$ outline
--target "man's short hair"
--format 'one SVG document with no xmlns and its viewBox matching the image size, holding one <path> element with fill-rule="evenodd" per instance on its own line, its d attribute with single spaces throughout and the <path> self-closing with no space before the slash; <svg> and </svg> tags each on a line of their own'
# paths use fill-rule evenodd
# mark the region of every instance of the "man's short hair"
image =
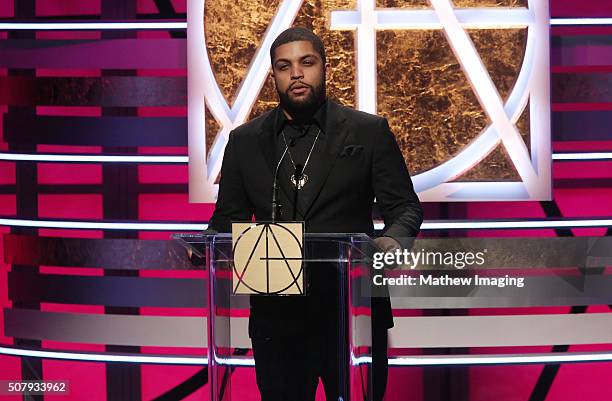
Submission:
<svg viewBox="0 0 612 401">
<path fill-rule="evenodd" d="M 272 65 L 274 62 L 274 57 L 276 48 L 285 44 L 297 41 L 306 41 L 310 42 L 315 50 L 320 56 L 324 65 L 326 62 L 325 49 L 322 41 L 318 36 L 308 29 L 300 27 L 291 27 L 282 32 L 273 42 L 270 49 L 270 58 Z"/>
</svg>

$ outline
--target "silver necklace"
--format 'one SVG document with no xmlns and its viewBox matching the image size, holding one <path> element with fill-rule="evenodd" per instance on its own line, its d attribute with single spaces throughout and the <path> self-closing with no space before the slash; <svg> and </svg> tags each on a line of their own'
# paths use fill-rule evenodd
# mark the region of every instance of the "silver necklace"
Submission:
<svg viewBox="0 0 612 401">
<path fill-rule="evenodd" d="M 307 156 L 306 160 L 302 169 L 302 173 L 301 178 L 298 182 L 296 179 L 295 174 L 291 174 L 290 180 L 294 187 L 300 189 L 304 187 L 308 180 L 308 175 L 304 174 L 306 169 L 311 155 L 321 132 L 321 131 L 318 127 L 318 131 L 316 135 L 315 139 Z M 292 156 L 291 151 L 289 151 L 289 146 L 286 139 L 285 134 L 283 128 L 282 133 L 283 139 L 288 151 L 289 157 L 295 171 L 296 165 Z"/>
</svg>

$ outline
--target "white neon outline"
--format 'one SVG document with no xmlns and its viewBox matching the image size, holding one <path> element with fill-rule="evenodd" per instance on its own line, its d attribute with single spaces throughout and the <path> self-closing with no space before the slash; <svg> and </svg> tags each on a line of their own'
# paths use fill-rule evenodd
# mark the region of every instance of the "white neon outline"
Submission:
<svg viewBox="0 0 612 401">
<path fill-rule="evenodd" d="M 551 221 L 540 220 L 522 221 L 518 220 L 502 221 L 450 222 L 424 222 L 420 229 L 434 230 L 438 229 L 518 229 L 555 228 L 577 228 L 600 227 L 605 227 L 612 226 L 612 219 L 586 219 L 584 220 L 573 220 Z"/>
<path fill-rule="evenodd" d="M 36 22 L 25 23 L 19 22 L 6 22 L 0 23 L 0 30 L 52 30 L 56 29 L 71 30 L 94 29 L 99 30 L 128 29 L 187 29 L 189 24 L 185 21 L 178 21 L 174 22 L 98 22 L 64 23 Z M 487 21 L 491 28 L 508 27 L 514 26 L 518 27 L 525 26 L 518 22 L 507 22 L 508 10 L 515 13 L 515 9 L 486 10 L 479 14 Z M 550 18 L 550 24 L 555 26 L 574 25 L 612 25 L 612 18 Z M 397 20 L 404 21 L 402 13 L 407 10 L 398 9 L 397 11 L 383 10 L 379 18 L 379 24 L 387 29 L 399 29 L 406 23 L 400 22 L 397 26 Z M 421 13 L 421 21 L 414 21 L 414 29 L 434 29 L 440 27 L 436 19 L 432 20 L 429 10 L 414 10 Z M 461 10 L 457 10 L 457 15 L 463 26 L 470 27 L 486 28 L 488 25 L 483 25 L 479 18 L 475 18 L 471 15 L 467 15 Z M 517 17 L 521 17 L 520 12 L 517 12 Z M 341 23 L 342 19 L 337 22 Z"/>
<path fill-rule="evenodd" d="M 188 156 L 142 156 L 120 155 L 82 155 L 60 154 L 32 154 L 10 153 L 0 153 L 0 160 L 9 161 L 25 161 L 48 162 L 92 162 L 111 163 L 111 162 L 120 163 L 188 163 Z"/>
<path fill-rule="evenodd" d="M 193 365 L 208 365 L 208 357 L 186 357 L 164 356 L 136 356 L 89 353 L 68 352 L 37 350 L 31 350 L 15 348 L 0 347 L 0 354 L 24 357 L 33 357 L 51 359 L 58 359 L 99 362 L 147 363 L 162 364 Z"/>
<path fill-rule="evenodd" d="M 612 352 L 598 353 L 545 354 L 531 355 L 490 355 L 443 357 L 430 356 L 410 357 L 393 357 L 387 359 L 390 366 L 416 366 L 449 365 L 494 364 L 514 364 L 584 362 L 603 362 L 612 360 Z M 144 363 L 186 365 L 208 365 L 208 357 L 141 356 L 135 356 L 104 354 L 34 350 L 0 347 L 0 354 L 23 357 L 35 357 L 40 358 L 100 362 Z M 216 363 L 229 366 L 255 366 L 254 359 L 249 357 L 245 358 L 222 358 L 216 357 Z M 351 357 L 353 365 L 367 364 L 371 362 L 371 357 Z"/>
<path fill-rule="evenodd" d="M 50 162 L 89 162 L 112 163 L 168 163 L 183 164 L 189 162 L 189 156 L 140 156 L 118 155 L 82 155 L 60 154 L 36 154 L 2 153 L 0 152 L 0 161 L 27 161 Z M 577 152 L 575 153 L 556 153 L 552 154 L 552 160 L 599 160 L 612 159 L 612 152 L 587 152 L 583 153 Z"/>
<path fill-rule="evenodd" d="M 255 363 L 254 359 L 249 357 L 242 358 L 228 357 L 220 357 L 216 355 L 214 357 L 215 363 L 219 365 L 230 366 L 249 366 L 254 367 Z"/>
<path fill-rule="evenodd" d="M 548 24 L 549 20 L 547 5 L 529 0 L 529 9 L 521 8 L 504 9 L 494 8 L 468 9 L 454 9 L 448 0 L 433 0 L 435 10 L 376 9 L 372 0 L 360 0 L 357 5 L 357 11 L 332 11 L 330 29 L 357 30 L 357 43 L 368 31 L 371 38 L 377 29 L 451 29 L 454 34 L 449 42 L 455 53 L 471 53 L 470 62 L 463 61 L 463 57 L 457 57 L 480 99 L 483 93 L 487 95 L 481 104 L 495 124 L 488 127 L 457 155 L 432 169 L 412 177 L 414 186 L 422 201 L 531 199 L 550 198 L 550 122 L 543 119 L 532 119 L 532 156 L 530 161 L 523 142 L 514 125 L 522 113 L 531 95 L 531 115 L 548 115 L 544 109 L 549 108 L 547 79 L 542 79 L 543 69 L 548 75 L 548 50 Z M 527 45 L 523 64 L 518 78 L 502 111 L 499 106 L 499 101 L 488 102 L 499 97 L 497 90 L 488 83 L 490 79 L 464 30 L 465 28 L 507 28 L 528 27 Z M 449 183 L 454 179 L 470 169 L 484 159 L 501 141 L 508 148 L 519 173 L 523 178 L 524 185 L 501 183 Z M 362 91 L 363 99 L 358 95 L 358 109 L 375 114 L 376 83 L 368 79 L 369 91 Z M 376 68 L 371 56 L 357 54 L 357 70 L 366 69 L 366 76 L 372 76 L 371 68 Z M 363 19 L 363 13 L 369 14 L 371 18 Z M 498 187 L 500 191 L 491 191 L 491 187 Z M 500 122 L 502 135 L 498 133 Z M 535 92 L 542 92 L 543 97 Z"/>
<path fill-rule="evenodd" d="M 209 226 L 205 223 L 142 223 L 108 222 L 68 221 L 38 220 L 0 218 L 0 226 L 28 227 L 37 228 L 82 229 L 159 231 L 203 231 Z M 551 229 L 558 228 L 584 228 L 607 227 L 612 226 L 612 219 L 575 219 L 573 220 L 518 220 L 496 221 L 425 221 L 421 226 L 422 230 L 482 229 L 532 229 L 547 228 Z M 375 223 L 373 228 L 380 230 L 384 228 L 384 223 Z"/>
<path fill-rule="evenodd" d="M 499 103 L 495 101 L 497 121 L 502 121 L 506 128 L 503 136 L 499 135 L 495 126 L 490 126 L 458 154 L 435 168 L 412 177 L 414 185 L 422 201 L 439 200 L 489 200 L 549 198 L 551 193 L 550 182 L 550 135 L 535 135 L 539 132 L 550 133 L 550 121 L 546 119 L 531 119 L 532 128 L 531 143 L 532 154 L 530 160 L 514 126 L 531 96 L 530 109 L 532 115 L 550 115 L 548 80 L 542 74 L 548 74 L 548 28 L 549 24 L 607 24 L 611 19 L 600 18 L 550 19 L 546 3 L 529 0 L 528 8 L 510 8 L 452 9 L 454 16 L 446 12 L 447 20 L 457 20 L 452 25 L 455 32 L 468 28 L 507 28 L 528 27 L 528 34 L 524 61 L 516 83 L 503 107 L 506 117 L 499 111 Z M 263 82 L 267 68 L 267 53 L 271 39 L 293 21 L 303 1 L 296 1 L 291 8 L 287 0 L 282 3 L 257 52 L 232 108 L 228 106 L 215 80 L 206 48 L 203 21 L 205 4 L 201 1 L 193 0 L 189 2 L 188 23 L 188 37 L 199 39 L 189 41 L 190 70 L 198 73 L 190 75 L 190 122 L 189 137 L 190 161 L 190 202 L 213 202 L 218 187 L 214 182 L 220 169 L 221 159 L 230 130 L 244 121 L 255 100 Z M 440 8 L 451 7 L 450 2 L 437 0 L 438 10 L 375 9 L 373 0 L 359 0 L 356 10 L 333 11 L 330 16 L 330 29 L 357 29 L 358 107 L 363 111 L 376 112 L 376 98 L 370 93 L 376 93 L 375 78 L 375 44 L 371 33 L 383 29 L 444 29 L 439 14 Z M 520 183 L 450 182 L 480 162 L 500 143 L 502 139 L 510 144 L 512 159 L 527 185 Z M 205 137 L 203 115 L 205 101 L 222 128 L 215 137 L 213 147 L 206 159 Z M 489 95 L 495 98 L 494 93 L 488 85 Z M 479 82 L 481 74 L 472 72 Z M 462 48 L 470 44 L 463 40 Z M 537 188 L 542 182 L 547 188 Z M 574 159 L 588 160 L 588 156 Z M 566 156 L 556 160 L 569 160 Z"/>
<path fill-rule="evenodd" d="M 361 0 L 358 4 L 358 10 L 339 10 L 331 12 L 331 30 L 354 30 L 359 23 L 361 12 L 368 12 L 371 16 L 370 25 L 366 25 L 366 29 L 383 30 L 423 30 L 442 29 L 443 25 L 439 19 L 435 11 L 426 9 L 421 10 L 417 9 L 389 8 L 383 9 L 375 8 L 371 0 Z M 471 8 L 467 9 L 455 8 L 455 14 L 461 25 L 465 28 L 497 29 L 502 28 L 524 28 L 535 21 L 533 13 L 527 8 L 517 7 L 511 8 L 495 7 L 493 8 Z"/>
<path fill-rule="evenodd" d="M 0 23 L 0 31 L 5 30 L 135 30 L 178 29 L 187 29 L 187 22 L 69 22 L 33 22 L 29 23 L 11 22 Z"/>
<path fill-rule="evenodd" d="M 603 160 L 612 159 L 612 152 L 586 152 L 584 153 L 556 153 L 552 155 L 553 160 Z"/>
<path fill-rule="evenodd" d="M 552 25 L 558 26 L 577 25 L 612 25 L 612 18 L 551 18 L 550 23 Z"/>
<path fill-rule="evenodd" d="M 416 357 L 405 357 L 389 358 L 389 366 L 420 366 L 443 365 L 468 365 L 477 364 L 482 365 L 505 364 L 521 364 L 544 363 L 585 362 L 597 362 L 612 361 L 612 353 L 608 352 L 602 353 L 582 353 L 560 354 L 519 355 L 490 355 L 468 356 L 446 357 L 434 357 L 430 356 Z"/>
<path fill-rule="evenodd" d="M 179 223 L 137 223 L 115 222 L 98 222 L 76 221 L 31 220 L 25 219 L 14 219 L 0 218 L 0 225 L 11 226 L 41 228 L 70 229 L 90 229 L 113 230 L 136 230 L 167 231 L 201 231 L 207 228 L 209 224 Z"/>
</svg>

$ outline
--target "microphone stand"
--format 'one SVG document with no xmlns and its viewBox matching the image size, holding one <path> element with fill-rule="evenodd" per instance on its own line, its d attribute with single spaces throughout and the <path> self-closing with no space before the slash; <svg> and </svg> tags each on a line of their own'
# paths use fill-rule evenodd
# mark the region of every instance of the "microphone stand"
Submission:
<svg viewBox="0 0 612 401">
<path fill-rule="evenodd" d="M 294 190 L 293 211 L 293 215 L 292 220 L 296 222 L 296 215 L 298 204 L 298 195 L 300 188 L 300 183 L 302 179 L 303 169 L 302 165 L 298 163 L 295 167 L 295 170 L 294 175 L 296 186 L 295 184 Z"/>
<path fill-rule="evenodd" d="M 271 207 L 272 205 L 271 216 L 271 220 L 273 224 L 279 215 L 281 210 L 282 206 L 278 201 L 278 173 L 282 162 L 284 158 L 288 151 L 288 147 L 287 145 L 276 167 L 274 174 L 273 187 L 272 200 Z"/>
</svg>

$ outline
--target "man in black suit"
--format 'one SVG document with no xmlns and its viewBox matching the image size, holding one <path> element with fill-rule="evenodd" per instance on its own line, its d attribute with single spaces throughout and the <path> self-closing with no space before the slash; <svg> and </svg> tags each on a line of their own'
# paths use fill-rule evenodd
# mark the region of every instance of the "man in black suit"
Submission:
<svg viewBox="0 0 612 401">
<path fill-rule="evenodd" d="M 216 209 L 210 220 L 210 229 L 229 233 L 232 221 L 270 220 L 273 176 L 278 164 L 279 201 L 283 206 L 277 219 L 305 221 L 305 230 L 310 233 L 325 232 L 374 234 L 372 211 L 375 198 L 385 223 L 383 234 L 374 241 L 383 251 L 400 247 L 399 239 L 416 236 L 422 221 L 422 211 L 404 160 L 386 119 L 344 107 L 326 98 L 325 81 L 328 71 L 323 44 L 311 31 L 301 28 L 290 28 L 279 35 L 271 47 L 272 74 L 280 100 L 278 107 L 237 128 L 230 134 L 223 161 Z M 313 401 L 319 377 L 323 383 L 328 401 L 337 401 L 338 383 L 337 337 L 337 279 L 334 269 L 328 265 L 310 264 L 310 293 L 303 297 L 252 297 L 248 335 L 252 338 L 258 385 L 263 401 Z M 389 298 L 372 299 L 374 400 L 382 400 L 387 379 L 387 329 L 393 326 Z M 299 197 L 294 208 L 294 192 L 297 185 Z"/>
</svg>

